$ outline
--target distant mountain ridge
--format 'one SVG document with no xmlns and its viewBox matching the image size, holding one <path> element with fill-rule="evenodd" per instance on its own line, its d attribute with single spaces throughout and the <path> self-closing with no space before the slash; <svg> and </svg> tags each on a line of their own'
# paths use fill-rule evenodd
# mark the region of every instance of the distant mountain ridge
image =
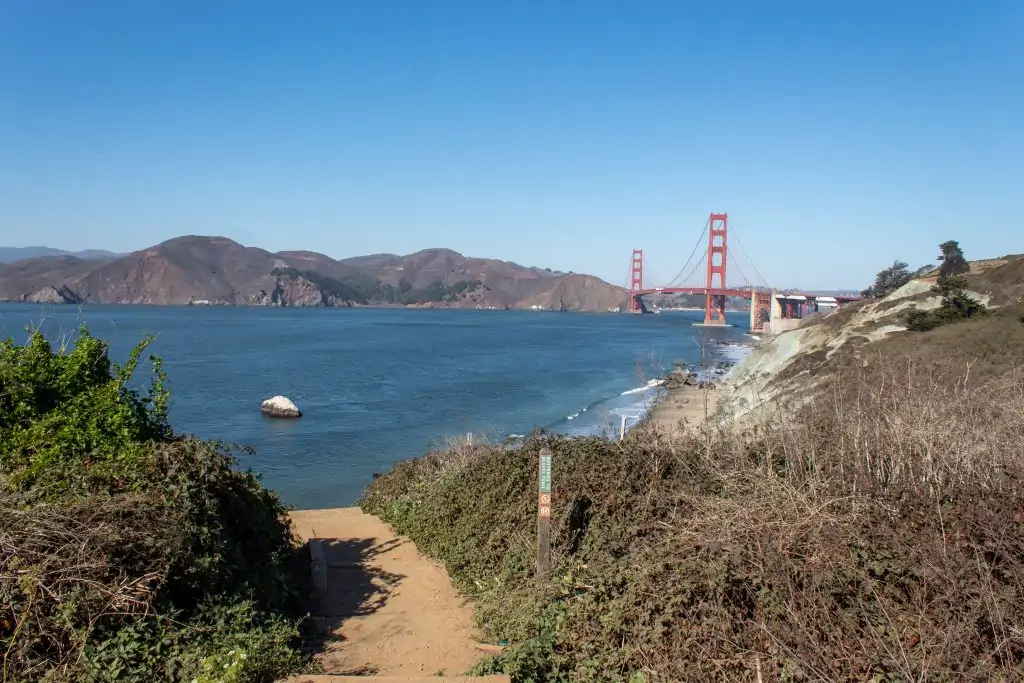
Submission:
<svg viewBox="0 0 1024 683">
<path fill-rule="evenodd" d="M 509 309 L 528 308 L 571 311 L 608 311 L 625 305 L 626 290 L 589 275 L 565 274 L 494 259 L 471 258 L 449 249 L 429 249 L 407 255 L 377 254 L 338 260 L 310 250 L 273 252 L 242 245 L 228 238 L 192 235 L 175 238 L 149 248 L 123 255 L 91 251 L 88 257 L 45 248 L 46 253 L 0 265 L 0 301 L 51 303 L 98 303 L 186 305 L 331 306 L 394 305 L 424 307 Z"/>
<path fill-rule="evenodd" d="M 103 260 L 115 258 L 122 255 L 114 252 L 92 249 L 73 252 L 41 246 L 30 246 L 28 247 L 0 247 L 0 263 L 9 263 L 22 260 L 47 256 L 71 256 L 85 260 Z"/>
</svg>

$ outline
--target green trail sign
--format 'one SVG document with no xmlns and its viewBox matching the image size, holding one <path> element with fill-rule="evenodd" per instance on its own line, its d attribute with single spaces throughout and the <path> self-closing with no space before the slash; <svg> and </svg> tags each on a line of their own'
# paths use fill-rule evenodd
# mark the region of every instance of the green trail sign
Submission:
<svg viewBox="0 0 1024 683">
<path fill-rule="evenodd" d="M 551 494 L 552 486 L 552 451 L 546 447 L 541 449 L 539 456 L 538 528 L 537 567 L 537 580 L 544 580 L 550 572 L 550 525 L 552 498 Z"/>
<path fill-rule="evenodd" d="M 540 451 L 539 489 L 541 493 L 551 493 L 551 463 L 552 455 L 549 449 L 545 448 Z"/>
</svg>

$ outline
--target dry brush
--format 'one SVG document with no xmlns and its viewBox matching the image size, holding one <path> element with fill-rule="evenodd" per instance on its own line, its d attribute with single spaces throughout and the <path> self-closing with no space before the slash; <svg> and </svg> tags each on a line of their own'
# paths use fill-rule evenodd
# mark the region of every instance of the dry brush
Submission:
<svg viewBox="0 0 1024 683">
<path fill-rule="evenodd" d="M 912 354 L 825 376 L 816 400 L 774 413 L 773 422 L 742 434 L 723 429 L 674 437 L 645 429 L 618 443 L 597 439 L 536 439 L 517 450 L 481 447 L 458 455 L 434 454 L 399 466 L 373 483 L 362 504 L 411 536 L 424 551 L 444 561 L 462 589 L 475 600 L 484 632 L 511 645 L 485 668 L 506 671 L 520 681 L 851 680 L 1020 680 L 1024 675 L 1024 471 L 1019 456 L 1024 437 L 1024 383 L 1013 368 L 976 380 L 969 362 L 925 363 Z M 541 589 L 533 581 L 537 453 L 543 444 L 554 449 L 554 579 Z"/>
</svg>

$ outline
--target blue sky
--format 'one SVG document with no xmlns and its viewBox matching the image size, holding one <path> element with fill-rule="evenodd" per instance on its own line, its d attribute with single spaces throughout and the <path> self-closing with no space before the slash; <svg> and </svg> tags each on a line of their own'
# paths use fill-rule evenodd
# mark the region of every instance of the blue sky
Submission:
<svg viewBox="0 0 1024 683">
<path fill-rule="evenodd" d="M 338 257 L 446 246 L 464 253 L 595 274 L 622 284 L 632 247 L 646 249 L 649 285 L 671 278 L 688 258 L 710 211 L 728 211 L 734 233 L 770 285 L 814 288 L 861 287 L 896 257 L 918 264 L 934 261 L 939 241 L 958 238 L 970 259 L 1024 251 L 1024 3 L 1017 1 L 665 2 L 293 1 L 1 0 L 0 5 L 0 244 L 133 250 L 182 234 L 217 234 L 271 250 L 308 248 Z"/>
</svg>

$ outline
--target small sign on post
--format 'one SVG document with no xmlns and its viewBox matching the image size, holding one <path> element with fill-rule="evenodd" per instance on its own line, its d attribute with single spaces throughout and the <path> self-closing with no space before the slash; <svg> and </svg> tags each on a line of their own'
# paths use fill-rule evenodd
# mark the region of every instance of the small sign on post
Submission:
<svg viewBox="0 0 1024 683">
<path fill-rule="evenodd" d="M 537 571 L 538 581 L 546 578 L 550 571 L 550 529 L 551 507 L 552 502 L 551 493 L 552 451 L 546 447 L 541 449 L 539 459 L 538 528 Z"/>
</svg>

